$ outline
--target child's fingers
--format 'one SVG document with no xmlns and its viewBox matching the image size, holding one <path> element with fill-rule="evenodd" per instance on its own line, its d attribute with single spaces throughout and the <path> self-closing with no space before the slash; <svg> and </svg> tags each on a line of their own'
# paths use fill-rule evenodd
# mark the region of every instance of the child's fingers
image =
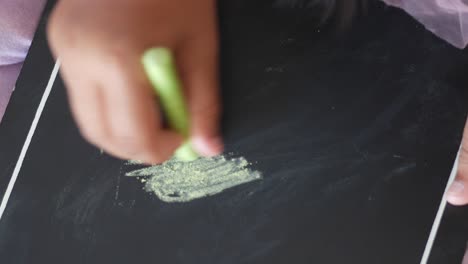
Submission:
<svg viewBox="0 0 468 264">
<path fill-rule="evenodd" d="M 462 146 L 460 152 L 457 177 L 455 181 L 451 185 L 447 194 L 447 198 L 450 203 L 454 205 L 463 205 L 468 204 L 468 121 L 465 126 L 465 129 L 462 142 Z"/>
<path fill-rule="evenodd" d="M 108 101 L 107 106 L 109 125 L 113 141 L 111 146 L 116 146 L 116 151 L 120 151 L 128 153 L 128 157 L 136 158 L 140 157 L 140 160 L 148 162 L 162 162 L 170 158 L 174 151 L 181 142 L 181 137 L 174 132 L 167 130 L 163 130 L 159 111 L 155 98 L 154 93 L 145 77 L 139 62 L 139 57 L 135 57 L 114 71 L 112 71 L 117 75 L 109 77 L 117 82 L 109 81 L 106 88 Z"/>
<path fill-rule="evenodd" d="M 199 153 L 206 156 L 211 156 L 219 154 L 223 151 L 223 146 L 222 137 L 220 131 L 220 125 L 221 107 L 218 83 L 218 68 L 217 45 L 214 39 L 208 38 L 188 43 L 179 53 L 179 64 L 182 74 L 183 83 L 189 103 L 189 107 L 191 131 L 191 138 L 194 146 Z"/>
<path fill-rule="evenodd" d="M 170 157 L 181 142 L 181 136 L 162 127 L 158 107 L 140 61 L 144 50 L 156 46 L 167 47 L 185 53 L 181 58 L 189 65 L 186 69 L 187 89 L 193 99 L 189 101 L 194 142 L 200 152 L 209 155 L 221 152 L 222 146 L 218 128 L 219 108 L 216 74 L 215 36 L 216 5 L 214 0 L 209 0 L 197 2 L 188 0 L 166 1 L 97 1 L 92 5 L 84 4 L 79 0 L 59 1 L 49 21 L 48 31 L 51 47 L 55 55 L 61 58 L 66 81 L 73 107 L 73 111 L 80 128 L 87 139 L 108 152 L 122 158 L 137 159 L 147 162 L 160 162 Z M 187 48 L 179 47 L 184 44 Z"/>
<path fill-rule="evenodd" d="M 83 133 L 88 140 L 109 153 L 123 159 L 132 159 L 150 163 L 159 163 L 168 159 L 176 148 L 182 141 L 180 136 L 175 133 L 162 128 L 161 121 L 154 95 L 142 71 L 139 58 L 135 56 L 127 58 L 121 54 L 117 57 L 111 54 L 107 56 L 102 56 L 95 58 L 97 62 L 102 62 L 94 70 L 95 74 L 87 73 L 86 77 L 92 77 L 96 84 L 94 89 L 75 87 L 76 82 L 72 82 L 68 86 L 75 116 Z M 99 70 L 101 66 L 105 71 Z M 77 69 L 71 72 L 77 73 Z M 96 99 L 91 98 L 96 95 Z"/>
</svg>

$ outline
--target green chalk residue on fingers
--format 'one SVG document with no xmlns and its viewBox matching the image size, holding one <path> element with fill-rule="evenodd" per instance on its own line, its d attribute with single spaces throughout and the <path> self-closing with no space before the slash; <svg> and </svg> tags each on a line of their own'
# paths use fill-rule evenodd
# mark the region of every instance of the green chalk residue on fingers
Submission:
<svg viewBox="0 0 468 264">
<path fill-rule="evenodd" d="M 194 150 L 189 139 L 189 117 L 181 86 L 181 82 L 178 76 L 173 55 L 169 49 L 160 47 L 156 47 L 148 50 L 144 53 L 141 60 L 147 76 L 154 90 L 158 96 L 165 115 L 166 115 L 169 125 L 174 130 L 184 136 L 186 142 L 177 149 L 174 154 L 175 158 L 185 161 L 191 161 L 196 159 L 200 156 Z"/>
</svg>

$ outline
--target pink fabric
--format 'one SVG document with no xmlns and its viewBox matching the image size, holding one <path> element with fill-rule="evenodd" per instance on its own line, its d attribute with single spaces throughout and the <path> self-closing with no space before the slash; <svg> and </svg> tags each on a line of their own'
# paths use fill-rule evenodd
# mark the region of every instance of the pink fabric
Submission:
<svg viewBox="0 0 468 264">
<path fill-rule="evenodd" d="M 10 97 L 14 87 L 14 83 L 16 82 L 17 76 L 20 70 L 22 65 L 21 63 L 14 64 L 1 66 L 0 67 L 0 121 L 1 121 Z"/>
<path fill-rule="evenodd" d="M 412 16 L 426 27 L 430 31 L 439 37 L 445 40 L 456 47 L 461 48 L 465 48 L 468 43 L 468 0 L 384 0 L 387 4 L 401 8 Z"/>
<path fill-rule="evenodd" d="M 0 0 L 0 120 L 1 120 L 13 89 L 22 64 L 29 48 L 41 13 L 46 0 Z"/>
</svg>

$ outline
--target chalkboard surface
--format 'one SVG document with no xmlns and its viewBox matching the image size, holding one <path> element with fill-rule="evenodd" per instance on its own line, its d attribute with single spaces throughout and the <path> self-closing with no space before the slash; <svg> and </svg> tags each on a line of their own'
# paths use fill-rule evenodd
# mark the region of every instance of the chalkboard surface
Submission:
<svg viewBox="0 0 468 264">
<path fill-rule="evenodd" d="M 224 110 L 223 127 L 228 152 L 246 157 L 264 176 L 263 180 L 242 185 L 214 196 L 187 203 L 166 204 L 143 190 L 140 181 L 123 176 L 133 167 L 100 152 L 82 139 L 70 115 L 63 84 L 60 79 L 56 80 L 31 142 L 5 212 L 0 222 L 0 263 L 327 263 L 419 263 L 432 224 L 459 145 L 467 108 L 468 56 L 435 37 L 402 12 L 373 2 L 367 15 L 357 20 L 346 34 L 335 34 L 331 27 L 318 27 L 309 10 L 275 8 L 261 2 L 251 4 L 224 0 L 220 4 L 221 42 L 221 67 Z M 45 41 L 44 24 L 54 1 L 50 1 L 4 120 L 0 126 L 0 192 L 4 193 L 54 64 Z M 461 261 L 468 233 L 465 209 L 449 207 L 429 263 L 457 263 Z"/>
</svg>

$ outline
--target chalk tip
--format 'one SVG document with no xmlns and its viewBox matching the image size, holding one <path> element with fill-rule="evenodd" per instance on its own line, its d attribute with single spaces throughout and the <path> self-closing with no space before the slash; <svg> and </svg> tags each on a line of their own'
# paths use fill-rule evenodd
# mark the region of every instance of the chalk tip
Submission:
<svg viewBox="0 0 468 264">
<path fill-rule="evenodd" d="M 175 152 L 174 157 L 178 159 L 179 160 L 187 162 L 196 160 L 197 159 L 200 157 L 196 151 L 194 150 L 190 141 L 187 141 L 181 145 Z"/>
</svg>

